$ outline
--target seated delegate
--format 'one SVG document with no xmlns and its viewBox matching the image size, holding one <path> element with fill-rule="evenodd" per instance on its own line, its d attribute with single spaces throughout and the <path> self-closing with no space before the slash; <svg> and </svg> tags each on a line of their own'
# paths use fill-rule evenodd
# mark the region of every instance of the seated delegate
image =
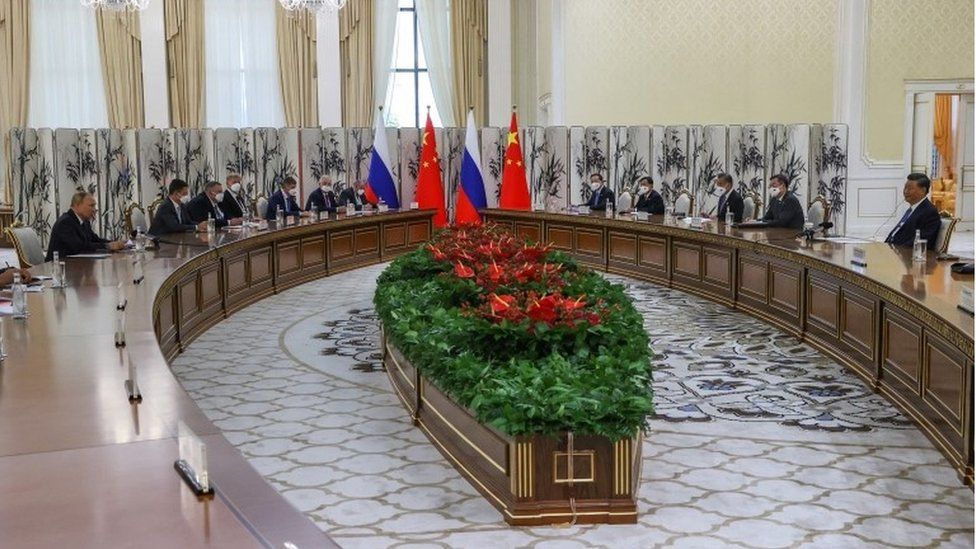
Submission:
<svg viewBox="0 0 976 549">
<path fill-rule="evenodd" d="M 214 220 L 215 228 L 220 228 L 230 225 L 240 225 L 242 220 L 239 217 L 235 218 L 231 218 L 224 214 L 221 204 L 225 196 L 221 183 L 212 181 L 206 184 L 204 191 L 192 199 L 187 205 L 186 209 L 192 222 L 197 223 L 202 222 L 206 222 L 209 218 Z"/>
<path fill-rule="evenodd" d="M 185 204 L 189 202 L 189 185 L 181 179 L 174 179 L 168 187 L 169 195 L 157 209 L 151 224 L 149 233 L 155 236 L 176 233 L 200 231 L 206 231 L 206 221 L 194 223 L 187 210 Z"/>
<path fill-rule="evenodd" d="M 307 211 L 311 211 L 313 206 L 320 212 L 336 213 L 339 201 L 333 190 L 333 182 L 331 177 L 326 175 L 319 179 L 319 187 L 310 194 L 307 200 L 305 208 Z"/>
<path fill-rule="evenodd" d="M 662 196 L 653 188 L 654 182 L 650 176 L 642 176 L 638 181 L 638 199 L 634 208 L 635 211 L 648 213 L 654 215 L 662 215 L 666 212 Z"/>
<path fill-rule="evenodd" d="M 275 192 L 269 199 L 268 206 L 265 217 L 268 221 L 272 221 L 276 219 L 277 210 L 281 210 L 285 216 L 298 217 L 307 215 L 300 207 L 297 201 L 298 192 L 297 185 L 297 181 L 294 177 L 288 176 L 281 182 L 279 191 Z"/>
<path fill-rule="evenodd" d="M 904 201 L 910 205 L 899 221 L 886 238 L 885 242 L 898 246 L 913 246 L 916 230 L 920 232 L 921 238 L 927 241 L 927 247 L 930 251 L 935 248 L 936 242 L 941 225 L 941 219 L 936 208 L 927 197 L 931 184 L 930 180 L 926 175 L 919 173 L 913 173 L 908 175 L 903 188 Z"/>
<path fill-rule="evenodd" d="M 52 261 L 54 252 L 58 252 L 61 258 L 77 254 L 122 250 L 126 244 L 122 241 L 111 241 L 96 235 L 91 226 L 91 221 L 95 219 L 97 210 L 95 197 L 91 193 L 80 191 L 75 193 L 72 197 L 69 209 L 59 217 L 52 228 L 46 259 Z"/>
<path fill-rule="evenodd" d="M 783 174 L 775 174 L 770 180 L 770 202 L 766 212 L 762 219 L 766 227 L 776 227 L 789 228 L 800 231 L 804 228 L 804 213 L 799 201 L 793 193 L 789 191 L 789 179 Z"/>
<path fill-rule="evenodd" d="M 608 207 L 613 208 L 614 200 L 614 193 L 606 186 L 601 173 L 593 173 L 590 177 L 590 183 L 591 195 L 587 205 L 591 211 L 605 211 Z"/>
</svg>

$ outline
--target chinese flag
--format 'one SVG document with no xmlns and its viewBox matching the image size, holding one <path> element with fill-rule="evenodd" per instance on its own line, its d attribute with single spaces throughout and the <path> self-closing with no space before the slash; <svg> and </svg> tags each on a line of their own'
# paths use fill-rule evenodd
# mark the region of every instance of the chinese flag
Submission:
<svg viewBox="0 0 976 549">
<path fill-rule="evenodd" d="M 436 209 L 437 211 L 433 219 L 434 226 L 439 228 L 447 225 L 447 220 L 439 159 L 437 155 L 436 142 L 434 128 L 428 111 L 425 128 L 423 132 L 421 152 L 416 191 L 416 198 L 420 209 Z"/>
<path fill-rule="evenodd" d="M 511 119 L 510 130 L 507 137 L 507 146 L 501 186 L 499 206 L 503 209 L 526 210 L 532 209 L 521 148 L 518 137 L 518 131 L 516 114 L 513 110 Z"/>
</svg>

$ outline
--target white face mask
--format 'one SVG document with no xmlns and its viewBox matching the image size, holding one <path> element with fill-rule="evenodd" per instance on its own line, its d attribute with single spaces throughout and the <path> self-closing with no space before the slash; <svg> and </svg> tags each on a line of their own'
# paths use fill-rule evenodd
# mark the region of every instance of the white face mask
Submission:
<svg viewBox="0 0 976 549">
<path fill-rule="evenodd" d="M 186 194 L 182 196 L 181 195 L 180 202 L 183 204 L 187 204 L 190 200 L 190 195 L 188 194 Z"/>
<path fill-rule="evenodd" d="M 590 189 L 595 192 L 596 191 L 602 186 L 602 183 L 598 182 L 591 182 L 590 185 Z"/>
<path fill-rule="evenodd" d="M 780 191 L 779 187 L 771 187 L 769 191 L 770 196 L 775 198 L 775 197 L 779 196 L 780 192 Z"/>
<path fill-rule="evenodd" d="M 219 192 L 214 198 L 214 199 L 216 202 L 220 202 L 223 200 L 224 196 L 224 192 Z"/>
<path fill-rule="evenodd" d="M 235 194 L 240 192 L 241 188 L 241 184 L 239 183 L 235 183 L 230 186 L 230 190 L 234 192 Z"/>
<path fill-rule="evenodd" d="M 358 189 L 357 192 L 357 194 L 362 195 L 360 196 L 365 195 L 365 189 Z"/>
<path fill-rule="evenodd" d="M 715 189 L 719 196 L 720 196 L 724 195 L 727 191 L 723 186 L 716 186 Z"/>
<path fill-rule="evenodd" d="M 297 188 L 293 188 L 288 191 L 288 194 L 292 196 L 292 197 L 296 197 L 298 195 L 298 191 Z"/>
<path fill-rule="evenodd" d="M 321 189 L 323 193 L 327 193 L 332 191 L 332 186 L 330 185 L 323 185 L 322 184 Z"/>
<path fill-rule="evenodd" d="M 648 194 L 650 190 L 650 188 L 646 186 L 641 186 L 640 189 L 639 193 L 642 195 Z"/>
</svg>

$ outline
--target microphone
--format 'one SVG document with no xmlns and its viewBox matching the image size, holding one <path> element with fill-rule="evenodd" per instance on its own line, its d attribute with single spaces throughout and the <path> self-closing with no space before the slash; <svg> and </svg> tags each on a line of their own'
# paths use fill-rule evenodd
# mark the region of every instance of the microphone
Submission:
<svg viewBox="0 0 976 549">
<path fill-rule="evenodd" d="M 898 204 L 895 208 L 879 226 L 869 239 L 870 240 L 875 240 L 880 232 L 884 227 L 892 218 L 898 211 L 902 204 Z"/>
</svg>

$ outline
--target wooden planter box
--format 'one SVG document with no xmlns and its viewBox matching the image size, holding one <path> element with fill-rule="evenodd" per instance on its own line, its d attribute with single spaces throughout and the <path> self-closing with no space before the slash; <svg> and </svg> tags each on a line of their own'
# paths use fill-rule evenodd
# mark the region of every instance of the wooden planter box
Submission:
<svg viewBox="0 0 976 549">
<path fill-rule="evenodd" d="M 573 457 L 569 458 L 567 437 L 527 436 L 512 437 L 481 423 L 465 408 L 460 406 L 420 374 L 383 335 L 382 339 L 384 363 L 394 389 L 410 414 L 413 421 L 460 473 L 502 513 L 508 524 L 523 526 L 572 523 L 636 523 L 636 490 L 640 478 L 641 448 L 640 435 L 613 443 L 608 438 L 597 436 L 573 437 Z"/>
</svg>

